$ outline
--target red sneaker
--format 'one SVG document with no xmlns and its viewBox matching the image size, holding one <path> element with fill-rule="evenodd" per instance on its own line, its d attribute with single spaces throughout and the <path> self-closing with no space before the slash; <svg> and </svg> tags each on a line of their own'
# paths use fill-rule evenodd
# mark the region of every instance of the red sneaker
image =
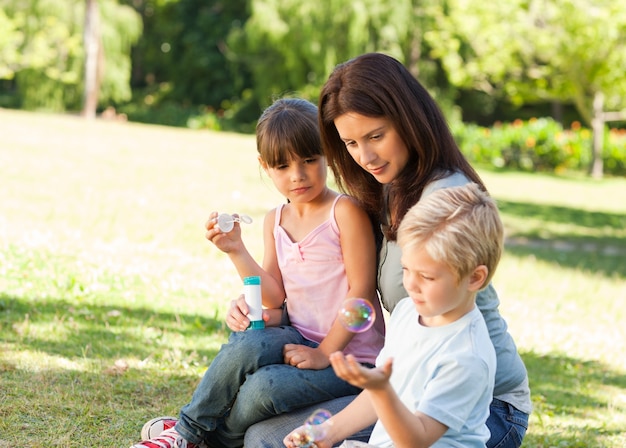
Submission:
<svg viewBox="0 0 626 448">
<path fill-rule="evenodd" d="M 190 442 L 184 439 L 176 432 L 174 428 L 171 428 L 164 431 L 158 436 L 148 440 L 143 441 L 131 447 L 132 448 L 206 448 L 206 445 L 202 444 L 198 445 Z"/>
<path fill-rule="evenodd" d="M 158 437 L 162 432 L 175 426 L 178 420 L 176 417 L 167 416 L 163 416 L 152 419 L 143 425 L 141 432 L 141 440 L 149 440 L 153 438 Z"/>
</svg>

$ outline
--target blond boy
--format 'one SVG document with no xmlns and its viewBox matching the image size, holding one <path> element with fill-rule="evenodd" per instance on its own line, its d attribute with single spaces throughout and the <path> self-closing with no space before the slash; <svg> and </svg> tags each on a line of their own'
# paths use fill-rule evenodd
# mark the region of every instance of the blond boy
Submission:
<svg viewBox="0 0 626 448">
<path fill-rule="evenodd" d="M 364 368 L 350 356 L 337 352 L 331 355 L 331 363 L 338 376 L 365 390 L 349 405 L 333 417 L 325 438 L 315 442 L 318 448 L 328 448 L 375 422 L 375 426 L 369 441 L 372 447 L 484 447 L 490 435 L 486 423 L 493 394 L 496 359 L 485 322 L 475 303 L 476 293 L 489 284 L 500 258 L 503 244 L 503 228 L 495 202 L 475 184 L 438 190 L 423 198 L 407 212 L 399 228 L 398 243 L 402 249 L 403 283 L 410 296 L 398 303 L 388 323 L 385 345 L 379 355 L 374 369 Z M 299 427 L 284 439 L 286 447 L 296 447 L 294 434 L 304 430 Z M 358 446 L 354 442 L 346 441 L 343 446 Z"/>
</svg>

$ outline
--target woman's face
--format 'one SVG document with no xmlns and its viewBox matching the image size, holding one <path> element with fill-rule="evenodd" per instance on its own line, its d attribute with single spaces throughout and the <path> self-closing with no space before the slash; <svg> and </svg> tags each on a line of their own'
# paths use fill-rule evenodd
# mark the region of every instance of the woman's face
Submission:
<svg viewBox="0 0 626 448">
<path fill-rule="evenodd" d="M 336 118 L 334 122 L 336 128 L 349 153 L 358 165 L 374 176 L 376 180 L 382 184 L 391 183 L 397 178 L 406 165 L 409 159 L 409 150 L 390 121 L 383 117 L 368 117 L 351 111 Z"/>
</svg>

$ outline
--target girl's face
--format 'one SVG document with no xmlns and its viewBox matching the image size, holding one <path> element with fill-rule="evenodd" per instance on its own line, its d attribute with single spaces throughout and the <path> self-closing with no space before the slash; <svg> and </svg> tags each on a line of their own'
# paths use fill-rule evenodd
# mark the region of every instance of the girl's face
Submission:
<svg viewBox="0 0 626 448">
<path fill-rule="evenodd" d="M 322 156 L 318 156 L 306 158 L 301 158 L 293 156 L 286 164 L 270 167 L 259 158 L 261 165 L 273 182 L 278 191 L 292 203 L 302 203 L 309 202 L 317 198 L 326 189 L 327 169 L 326 159 Z"/>
<path fill-rule="evenodd" d="M 369 117 L 353 112 L 349 112 L 338 117 L 333 121 L 341 139 L 345 144 L 349 153 L 358 165 L 374 176 L 376 180 L 382 184 L 391 183 L 397 178 L 406 165 L 409 159 L 409 150 L 390 121 L 383 117 Z"/>
<path fill-rule="evenodd" d="M 447 324 L 456 320 L 471 310 L 474 306 L 474 294 L 480 287 L 484 278 L 486 267 L 482 266 L 477 267 L 475 272 L 464 277 L 457 281 L 455 274 L 447 264 L 433 259 L 423 247 L 413 247 L 402 251 L 403 284 L 420 315 L 421 323 L 427 326 L 437 326 Z"/>
</svg>

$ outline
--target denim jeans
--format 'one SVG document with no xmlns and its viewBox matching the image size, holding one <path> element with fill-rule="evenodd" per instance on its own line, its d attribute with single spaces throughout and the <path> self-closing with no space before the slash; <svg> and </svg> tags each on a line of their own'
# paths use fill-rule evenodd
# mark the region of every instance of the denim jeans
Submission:
<svg viewBox="0 0 626 448">
<path fill-rule="evenodd" d="M 304 370 L 283 363 L 283 346 L 288 343 L 300 344 L 315 347 L 319 345 L 306 339 L 293 327 L 282 326 L 232 333 L 227 344 L 223 345 L 194 392 L 190 403 L 182 407 L 176 429 L 188 441 L 198 444 L 203 441 L 211 447 L 242 447 L 245 431 L 253 424 L 273 416 L 339 397 L 358 393 L 359 389 L 338 378 L 330 366 L 321 370 Z"/>
<path fill-rule="evenodd" d="M 285 415 L 281 415 L 256 424 L 249 428 L 245 436 L 245 448 L 277 448 L 283 446 L 282 441 L 284 437 L 297 427 L 301 425 L 311 412 L 317 407 L 322 407 L 335 414 L 345 407 L 355 397 L 345 397 Z M 495 398 L 490 405 L 490 416 L 486 422 L 491 432 L 491 437 L 487 443 L 487 448 L 519 448 L 528 426 L 528 414 L 518 410 L 509 404 Z M 371 426 L 348 438 L 351 439 L 367 442 L 374 426 Z"/>
<path fill-rule="evenodd" d="M 357 395 L 352 395 L 339 398 L 275 417 L 252 425 L 246 432 L 244 442 L 245 448 L 275 448 L 284 447 L 282 441 L 286 435 L 302 424 L 316 409 L 323 408 L 334 415 L 340 411 L 350 403 Z M 349 440 L 358 440 L 364 442 L 368 441 L 374 425 L 372 425 L 351 436 Z"/>
<path fill-rule="evenodd" d="M 517 409 L 508 403 L 494 398 L 490 406 L 490 415 L 487 421 L 487 425 L 491 432 L 491 436 L 489 440 L 486 444 L 487 448 L 519 448 L 521 445 L 528 427 L 529 415 Z"/>
</svg>

